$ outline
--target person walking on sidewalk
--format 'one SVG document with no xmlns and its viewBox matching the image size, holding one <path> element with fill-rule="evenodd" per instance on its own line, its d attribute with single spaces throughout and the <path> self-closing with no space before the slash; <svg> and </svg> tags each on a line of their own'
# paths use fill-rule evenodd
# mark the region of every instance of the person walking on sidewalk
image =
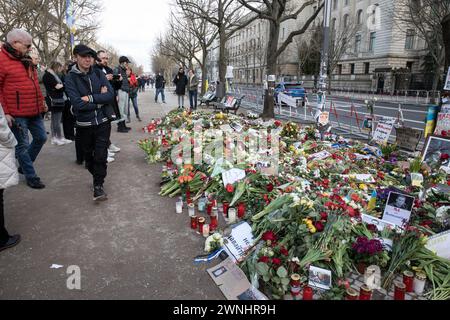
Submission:
<svg viewBox="0 0 450 320">
<path fill-rule="evenodd" d="M 183 110 L 184 106 L 184 99 L 186 91 L 186 88 L 188 84 L 188 79 L 186 75 L 185 76 L 184 68 L 179 68 L 179 72 L 178 73 L 175 77 L 173 81 L 176 87 L 175 91 L 178 97 L 178 108 Z"/>
<path fill-rule="evenodd" d="M 18 184 L 19 178 L 14 153 L 14 148 L 17 144 L 17 141 L 14 135 L 11 131 L 1 105 L 0 106 L 0 173 L 1 171 L 0 180 L 0 251 L 13 247 L 19 243 L 21 238 L 20 235 L 16 235 L 10 236 L 5 227 L 4 210 L 4 190 L 7 188 Z"/>
<path fill-rule="evenodd" d="M 122 80 L 122 85 L 118 92 L 118 104 L 121 117 L 117 122 L 118 128 L 117 132 L 126 133 L 132 129 L 126 126 L 127 114 L 127 110 L 129 95 L 130 87 L 127 75 L 127 71 L 128 65 L 131 61 L 126 57 L 122 55 L 119 59 L 120 64 L 115 70 L 113 74 L 121 76 Z"/>
<path fill-rule="evenodd" d="M 189 81 L 188 85 L 189 91 L 190 107 L 191 111 L 192 111 L 197 109 L 197 103 L 198 89 L 199 81 L 197 77 L 192 69 L 190 69 L 189 72 Z"/>
<path fill-rule="evenodd" d="M 163 75 L 162 75 L 160 71 L 156 77 L 155 82 L 156 95 L 155 93 L 155 103 L 157 103 L 159 94 L 161 93 L 163 103 L 167 103 L 165 101 L 165 93 L 164 95 L 165 84 L 166 82 Z"/>
<path fill-rule="evenodd" d="M 96 201 L 106 200 L 107 196 L 103 188 L 104 181 L 107 174 L 107 160 L 111 129 L 111 123 L 104 111 L 103 105 L 111 104 L 114 98 L 114 92 L 109 82 L 104 74 L 100 72 L 96 72 L 93 67 L 96 56 L 96 52 L 87 46 L 81 44 L 74 47 L 73 53 L 78 63 L 71 70 L 67 76 L 66 81 L 66 90 L 73 106 L 81 141 L 86 163 L 89 171 L 93 175 L 94 195 L 93 199 Z"/>
<path fill-rule="evenodd" d="M 47 135 L 41 114 L 46 113 L 48 109 L 44 102 L 44 98 L 39 85 L 37 71 L 33 66 L 31 59 L 28 54 L 30 52 L 32 44 L 32 36 L 27 32 L 20 29 L 14 29 L 7 34 L 6 40 L 0 52 L 0 103 L 6 116 L 7 121 L 18 142 L 16 149 L 16 156 L 20 165 L 19 172 L 24 174 L 29 187 L 36 189 L 43 189 L 45 186 L 37 175 L 34 167 L 34 163 L 47 139 Z M 29 144 L 29 131 L 34 139 Z"/>
<path fill-rule="evenodd" d="M 127 122 L 130 123 L 131 121 L 130 104 L 132 103 L 138 121 L 142 121 L 139 115 L 138 103 L 137 100 L 139 88 L 138 87 L 139 83 L 136 77 L 131 68 L 127 68 L 127 74 L 130 85 L 130 89 L 129 98 L 127 109 Z"/>
<path fill-rule="evenodd" d="M 47 95 L 45 99 L 51 113 L 51 129 L 52 137 L 51 144 L 62 145 L 71 143 L 72 141 L 64 138 L 62 132 L 62 127 L 61 122 L 63 111 L 67 98 L 64 91 L 64 86 L 59 74 L 61 74 L 63 67 L 61 63 L 57 62 L 53 62 L 45 72 L 43 77 L 43 81 Z"/>
</svg>

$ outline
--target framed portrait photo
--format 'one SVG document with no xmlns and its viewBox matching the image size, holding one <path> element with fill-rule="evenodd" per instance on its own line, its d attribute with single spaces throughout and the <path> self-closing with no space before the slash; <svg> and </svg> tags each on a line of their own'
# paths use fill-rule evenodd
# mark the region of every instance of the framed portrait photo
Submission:
<svg viewBox="0 0 450 320">
<path fill-rule="evenodd" d="M 332 275 L 330 270 L 319 268 L 314 266 L 310 266 L 309 273 L 309 283 L 308 283 L 310 286 L 322 289 L 328 290 L 331 288 L 332 284 Z"/>
<path fill-rule="evenodd" d="M 450 155 L 450 138 L 432 135 L 428 137 L 424 147 L 422 154 L 422 161 L 430 165 L 439 161 L 442 161 L 442 166 L 450 169 L 450 160 L 448 156 Z"/>
</svg>

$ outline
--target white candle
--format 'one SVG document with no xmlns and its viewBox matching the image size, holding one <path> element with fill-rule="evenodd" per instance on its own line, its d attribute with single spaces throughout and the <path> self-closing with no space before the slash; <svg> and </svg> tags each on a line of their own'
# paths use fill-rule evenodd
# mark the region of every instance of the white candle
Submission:
<svg viewBox="0 0 450 320">
<path fill-rule="evenodd" d="M 182 212 L 183 206 L 183 202 L 181 201 L 177 201 L 176 204 L 176 212 L 177 214 L 181 214 Z"/>
<path fill-rule="evenodd" d="M 195 208 L 193 203 L 192 203 L 188 205 L 188 210 L 190 218 L 191 217 L 195 215 Z"/>
<path fill-rule="evenodd" d="M 202 232 L 203 230 L 203 235 L 205 238 L 209 237 L 209 230 L 210 232 L 209 224 L 204 224 L 203 227 Z"/>
<path fill-rule="evenodd" d="M 413 289 L 416 294 L 420 296 L 421 295 L 423 294 L 425 286 L 426 280 L 426 275 L 421 273 L 417 273 L 414 279 L 413 285 Z"/>
<path fill-rule="evenodd" d="M 235 223 L 236 221 L 236 209 L 234 208 L 229 208 L 228 211 L 228 219 L 230 224 Z"/>
</svg>

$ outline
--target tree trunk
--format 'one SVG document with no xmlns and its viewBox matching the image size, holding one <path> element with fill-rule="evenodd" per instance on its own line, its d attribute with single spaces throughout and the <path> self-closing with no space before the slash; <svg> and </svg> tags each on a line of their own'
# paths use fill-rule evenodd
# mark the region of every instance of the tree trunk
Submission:
<svg viewBox="0 0 450 320">
<path fill-rule="evenodd" d="M 226 67 L 227 69 L 226 60 L 226 37 L 225 30 L 223 26 L 221 26 L 219 30 L 219 80 L 221 83 L 225 83 L 226 79 Z"/>
<path fill-rule="evenodd" d="M 445 50 L 445 60 L 446 72 L 447 70 L 447 69 L 450 65 L 450 14 L 443 19 L 442 26 L 443 35 Z"/>
<path fill-rule="evenodd" d="M 201 94 L 202 96 L 206 93 L 207 87 L 206 89 L 207 71 L 207 50 L 205 49 L 203 50 L 202 65 L 202 81 Z"/>
<path fill-rule="evenodd" d="M 266 76 L 276 75 L 277 65 L 277 53 L 279 36 L 280 28 L 280 24 L 270 21 L 269 39 L 268 40 L 266 56 L 267 58 L 267 71 Z M 274 90 L 266 90 L 264 100 L 264 107 L 262 117 L 265 118 L 274 118 L 275 115 L 274 110 Z"/>
</svg>

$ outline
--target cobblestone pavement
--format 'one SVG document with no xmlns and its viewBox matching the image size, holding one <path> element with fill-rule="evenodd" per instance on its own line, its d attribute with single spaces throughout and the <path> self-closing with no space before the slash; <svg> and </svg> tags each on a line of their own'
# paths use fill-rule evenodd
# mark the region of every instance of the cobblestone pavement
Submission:
<svg viewBox="0 0 450 320">
<path fill-rule="evenodd" d="M 54 146 L 47 142 L 36 163 L 37 172 L 47 187 L 43 190 L 31 190 L 22 180 L 19 186 L 5 190 L 5 210 L 7 227 L 10 232 L 22 234 L 22 241 L 18 246 L 0 253 L 0 299 L 225 299 L 205 270 L 212 265 L 193 265 L 193 257 L 202 253 L 204 239 L 191 231 L 187 215 L 175 215 L 175 200 L 158 196 L 161 165 L 148 165 L 141 150 L 137 147 L 137 141 L 146 136 L 141 129 L 154 117 L 160 117 L 176 105 L 176 98 L 166 89 L 167 104 L 154 104 L 154 90 L 148 90 L 139 96 L 139 105 L 143 122 L 137 122 L 132 109 L 131 133 L 118 133 L 114 124 L 111 141 L 122 149 L 116 156 L 116 161 L 109 165 L 105 188 L 110 200 L 99 204 L 92 203 L 92 179 L 87 170 L 75 163 L 74 145 Z M 81 274 L 81 290 L 67 290 L 67 268 L 72 265 L 80 266 Z M 52 264 L 63 265 L 58 269 L 51 269 Z M 46 120 L 47 129 L 51 124 Z"/>
</svg>

